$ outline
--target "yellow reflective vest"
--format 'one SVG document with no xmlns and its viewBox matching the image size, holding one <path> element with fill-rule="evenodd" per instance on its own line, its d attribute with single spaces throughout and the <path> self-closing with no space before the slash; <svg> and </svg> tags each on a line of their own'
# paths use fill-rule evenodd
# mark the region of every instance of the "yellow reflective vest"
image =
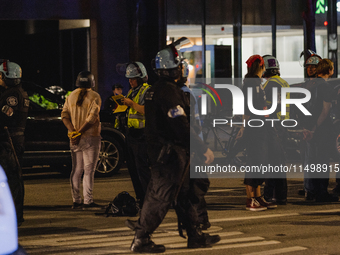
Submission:
<svg viewBox="0 0 340 255">
<path fill-rule="evenodd" d="M 288 83 L 283 79 L 280 76 L 276 75 L 271 77 L 264 83 L 263 88 L 264 89 L 265 89 L 269 82 L 275 82 L 279 84 L 282 88 L 288 88 L 290 87 Z M 278 111 L 277 114 L 277 119 L 282 120 L 289 119 L 290 117 L 290 108 L 288 103 L 286 106 L 286 114 L 285 116 L 281 116 L 281 111 Z M 290 99 L 290 93 L 287 93 L 286 95 L 286 99 Z M 270 101 L 266 101 L 267 105 L 271 105 L 273 103 Z"/>
<path fill-rule="evenodd" d="M 133 128 L 140 129 L 145 127 L 145 115 L 141 113 L 137 112 L 138 111 L 131 107 L 130 108 L 128 112 L 128 120 L 127 122 L 128 128 Z M 143 99 L 148 88 L 152 86 L 150 84 L 144 83 L 139 90 L 136 96 L 132 99 L 134 103 L 140 104 Z M 131 95 L 132 91 L 132 88 L 128 93 L 126 97 L 128 97 Z"/>
<path fill-rule="evenodd" d="M 118 129 L 119 127 L 119 120 L 117 118 L 115 119 L 114 128 Z"/>
</svg>

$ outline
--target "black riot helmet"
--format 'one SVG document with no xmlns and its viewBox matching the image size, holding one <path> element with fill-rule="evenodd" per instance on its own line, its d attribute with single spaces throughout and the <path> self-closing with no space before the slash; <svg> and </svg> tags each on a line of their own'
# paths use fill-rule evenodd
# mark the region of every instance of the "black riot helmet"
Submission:
<svg viewBox="0 0 340 255">
<path fill-rule="evenodd" d="M 78 74 L 76 82 L 76 86 L 82 88 L 94 88 L 95 86 L 95 81 L 94 76 L 91 72 L 87 71 L 83 71 Z"/>
</svg>

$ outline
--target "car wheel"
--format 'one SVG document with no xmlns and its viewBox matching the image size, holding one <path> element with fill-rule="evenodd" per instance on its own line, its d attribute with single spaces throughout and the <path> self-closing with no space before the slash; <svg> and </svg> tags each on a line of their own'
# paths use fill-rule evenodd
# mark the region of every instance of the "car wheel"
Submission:
<svg viewBox="0 0 340 255">
<path fill-rule="evenodd" d="M 106 135 L 102 135 L 101 146 L 101 148 L 99 156 L 99 160 L 96 167 L 96 176 L 101 177 L 106 177 L 111 176 L 119 171 L 120 168 L 122 163 L 123 157 L 123 150 L 120 144 L 113 138 Z"/>
</svg>

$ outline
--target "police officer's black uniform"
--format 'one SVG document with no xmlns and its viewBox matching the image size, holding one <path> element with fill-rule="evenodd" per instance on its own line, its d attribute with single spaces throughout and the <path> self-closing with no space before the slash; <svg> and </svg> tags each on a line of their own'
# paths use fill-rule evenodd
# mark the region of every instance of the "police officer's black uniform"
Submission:
<svg viewBox="0 0 340 255">
<path fill-rule="evenodd" d="M 23 222 L 23 217 L 24 187 L 20 166 L 16 162 L 15 156 L 11 147 L 8 136 L 4 128 L 7 127 L 11 137 L 19 162 L 21 161 L 24 151 L 24 135 L 29 105 L 29 99 L 27 93 L 22 88 L 20 84 L 15 86 L 10 86 L 0 94 L 0 164 L 4 168 L 13 197 L 16 209 L 18 224 L 19 225 Z"/>
<path fill-rule="evenodd" d="M 184 94 L 173 80 L 163 77 L 147 92 L 145 106 L 146 128 L 148 154 L 151 162 L 151 179 L 146 194 L 143 208 L 136 227 L 136 234 L 132 247 L 141 243 L 145 241 L 145 245 L 153 246 L 152 240 L 150 244 L 149 237 L 161 223 L 175 198 L 176 192 L 180 186 L 183 179 L 185 180 L 177 200 L 177 204 L 180 209 L 176 211 L 187 232 L 189 238 L 188 247 L 190 240 L 194 240 L 194 244 L 201 245 L 206 244 L 205 238 L 210 238 L 212 237 L 199 236 L 196 229 L 197 221 L 197 214 L 189 198 L 191 195 L 188 190 L 189 174 L 185 169 L 189 162 L 190 136 L 192 140 L 191 143 L 195 145 L 193 149 L 196 154 L 202 157 L 208 148 L 191 128 L 187 117 L 183 109 L 188 107 Z M 214 243 L 220 240 L 209 240 Z M 139 243 L 135 241 L 136 239 L 141 240 Z"/>
<path fill-rule="evenodd" d="M 194 178 L 190 179 L 190 186 L 192 190 L 195 195 L 197 201 L 194 201 L 193 205 L 196 209 L 197 212 L 198 222 L 204 231 L 211 226 L 208 217 L 207 206 L 205 196 L 207 194 L 210 184 L 210 182 L 206 173 L 200 173 L 200 178 Z M 199 119 L 195 118 L 197 113 L 195 109 L 196 105 L 196 100 L 194 96 L 190 90 L 181 79 L 178 83 L 178 85 L 184 93 L 186 97 L 187 103 L 190 107 L 187 109 L 185 109 L 186 115 L 189 116 L 189 121 L 191 126 L 196 133 L 198 135 L 202 133 L 202 129 L 200 123 L 198 123 Z M 196 156 L 192 158 L 191 162 L 190 162 L 192 166 L 199 165 L 204 165 L 201 158 Z"/>
</svg>

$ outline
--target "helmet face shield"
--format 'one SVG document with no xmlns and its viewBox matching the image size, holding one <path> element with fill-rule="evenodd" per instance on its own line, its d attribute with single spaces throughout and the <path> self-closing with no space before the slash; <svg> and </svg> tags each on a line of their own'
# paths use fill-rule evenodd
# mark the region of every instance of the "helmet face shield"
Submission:
<svg viewBox="0 0 340 255">
<path fill-rule="evenodd" d="M 134 62 L 129 64 L 128 64 L 126 68 L 125 77 L 130 79 L 135 78 L 144 78 L 147 76 L 147 72 L 145 66 L 140 62 Z"/>
<path fill-rule="evenodd" d="M 158 52 L 155 58 L 155 68 L 158 69 L 173 69 L 178 67 L 181 62 L 182 57 L 181 53 L 177 51 L 177 50 L 173 45 L 169 45 L 164 49 Z"/>
</svg>

